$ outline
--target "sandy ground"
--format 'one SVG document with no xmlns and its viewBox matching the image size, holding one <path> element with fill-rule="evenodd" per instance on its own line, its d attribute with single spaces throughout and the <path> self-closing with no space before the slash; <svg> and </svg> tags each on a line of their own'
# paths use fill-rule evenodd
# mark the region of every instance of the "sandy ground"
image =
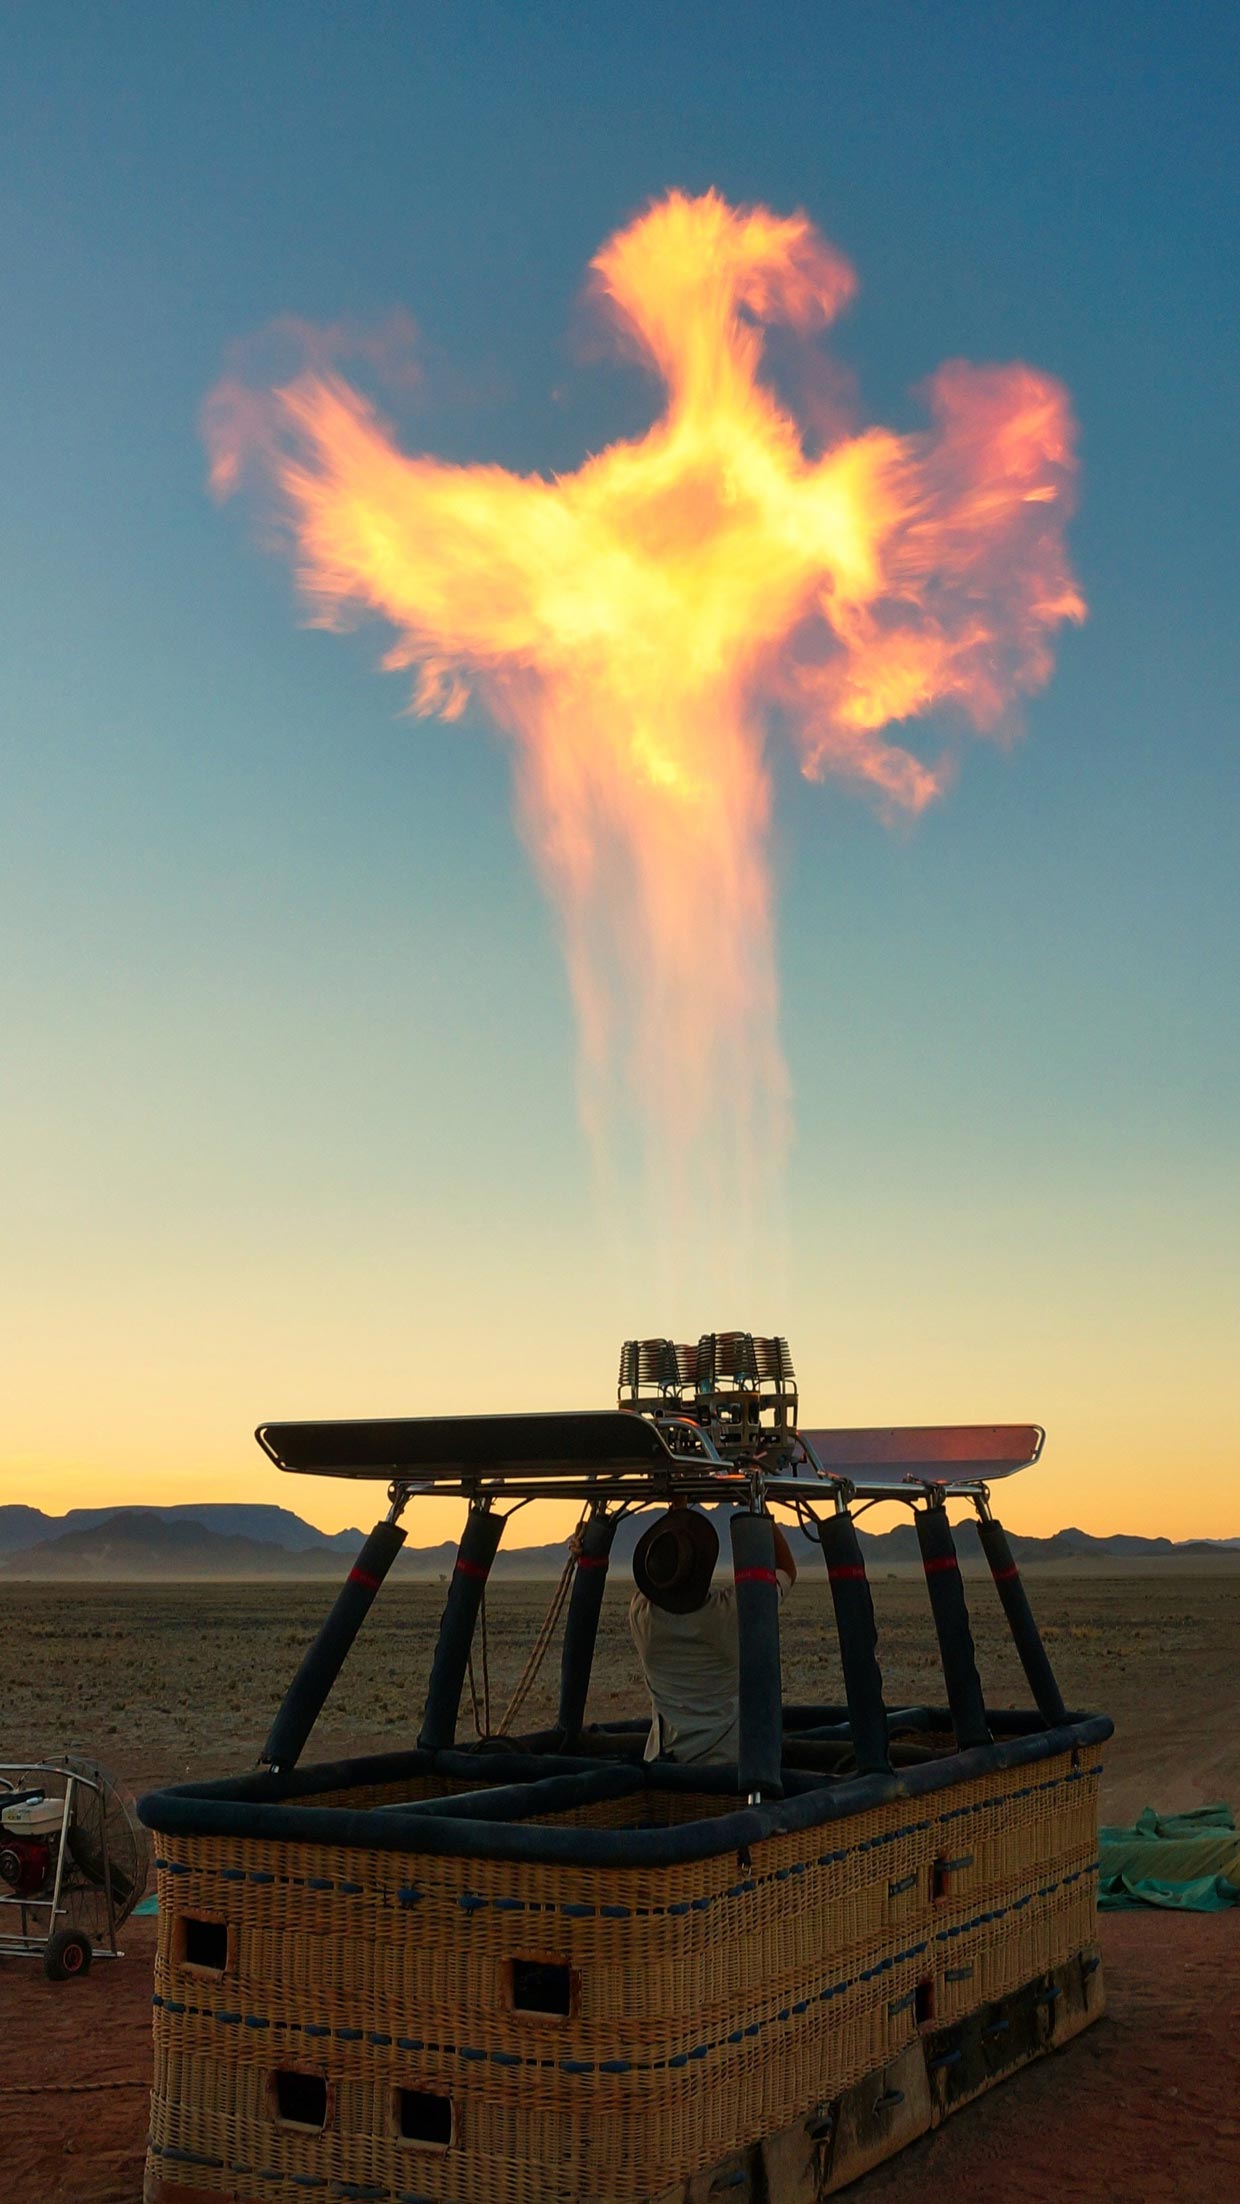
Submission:
<svg viewBox="0 0 1240 2204">
<path fill-rule="evenodd" d="M 1102 1917 L 1111 2013 L 1089 2036 L 992 2092 L 852 2192 L 901 2204 L 935 2187 L 961 2204 L 1014 2204 L 1032 2197 L 1233 2203 L 1240 2198 L 1240 1910 L 1223 1916 L 1127 1915 Z M 121 1590 L 14 1586 L 5 1593 L 0 1656 L 8 1682 L 0 1753 L 16 1759 L 80 1742 L 135 1788 L 195 1772 L 232 1771 L 255 1760 L 269 1714 L 330 1596 L 321 1585 Z M 1108 1818 L 1127 1819 L 1146 1801 L 1174 1810 L 1223 1796 L 1240 1805 L 1240 1574 L 1191 1575 L 1177 1569 L 1142 1577 L 1030 1576 L 1030 1591 L 1071 1703 L 1104 1707 L 1117 1720 L 1104 1806 Z M 0 2195 L 7 2204 L 134 2204 L 141 2194 L 154 1922 L 129 1923 L 124 1961 L 62 1988 L 46 1984 L 36 1962 L 0 1959 Z M 410 1586 L 385 1592 L 313 1742 L 315 1757 L 409 1741 L 442 1593 Z M 937 1695 L 922 1583 L 899 1573 L 876 1583 L 888 1693 L 892 1704 Z M 839 1696 L 830 1618 L 822 1592 L 803 1582 L 785 1610 L 785 1687 L 789 1699 Z M 493 1595 L 489 1639 L 493 1702 L 502 1707 L 551 1588 L 504 1586 Z M 632 1711 L 635 1702 L 621 1601 L 606 1608 L 594 1712 Z M 986 1584 L 973 1600 L 980 1664 L 995 1704 L 1025 1697 Z M 527 1722 L 550 1712 L 551 1680 L 528 1705 Z"/>
</svg>

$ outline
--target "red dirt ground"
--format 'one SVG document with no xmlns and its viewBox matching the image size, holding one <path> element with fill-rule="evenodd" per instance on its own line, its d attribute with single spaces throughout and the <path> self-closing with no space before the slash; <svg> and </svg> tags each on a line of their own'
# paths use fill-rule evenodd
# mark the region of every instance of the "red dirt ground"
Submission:
<svg viewBox="0 0 1240 2204">
<path fill-rule="evenodd" d="M 1102 1917 L 1110 2012 L 1104 2021 L 1058 2054 L 1016 2075 L 856 2186 L 851 2195 L 890 2204 L 922 2204 L 927 2194 L 949 2196 L 952 2204 L 1028 2204 L 1028 2199 L 1089 2199 L 1091 2204 L 1239 2204 L 1240 2187 L 1240 1911 L 1218 1917 L 1139 1913 Z M 141 2189 L 149 2051 L 149 1999 L 155 1923 L 129 1923 L 123 1963 L 97 1965 L 85 1981 L 49 1986 L 36 1962 L 0 1959 L 0 2196 L 5 2204 L 139 2204 Z"/>
</svg>

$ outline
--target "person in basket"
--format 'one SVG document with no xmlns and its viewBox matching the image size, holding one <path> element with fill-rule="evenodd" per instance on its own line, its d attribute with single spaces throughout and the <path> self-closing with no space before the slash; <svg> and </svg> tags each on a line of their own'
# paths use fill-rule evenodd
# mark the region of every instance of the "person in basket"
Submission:
<svg viewBox="0 0 1240 2204">
<path fill-rule="evenodd" d="M 633 1570 L 636 1586 L 629 1613 L 630 1632 L 651 1701 L 652 1721 L 644 1757 L 670 1759 L 682 1763 L 737 1761 L 739 1653 L 735 1587 L 730 1578 L 716 1586 L 712 1581 L 719 1550 L 718 1534 L 710 1517 L 676 1499 L 668 1511 L 644 1533 L 634 1553 Z M 782 1528 L 773 1523 L 777 1579 L 781 1600 L 796 1579 L 796 1564 Z"/>
</svg>

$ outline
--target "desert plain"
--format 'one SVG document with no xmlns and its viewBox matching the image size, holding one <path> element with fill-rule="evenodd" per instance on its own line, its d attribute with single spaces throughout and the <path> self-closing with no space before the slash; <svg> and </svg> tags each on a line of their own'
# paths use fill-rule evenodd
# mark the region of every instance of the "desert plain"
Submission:
<svg viewBox="0 0 1240 2204">
<path fill-rule="evenodd" d="M 903 2204 L 937 2190 L 964 2204 L 1014 2204 L 1029 2197 L 1224 2204 L 1240 2197 L 1240 1908 L 1217 1916 L 1124 1912 L 1099 1919 L 1110 1996 L 1108 2018 L 1074 2045 L 1016 2076 L 862 2183 L 855 2194 Z M 9 1583 L 0 1609 L 1 1758 L 41 1757 L 78 1744 L 133 1789 L 252 1766 L 281 1693 L 333 1595 L 323 1582 L 137 1586 Z M 1028 1569 L 1027 1584 L 1069 1706 L 1104 1709 L 1116 1721 L 1102 1800 L 1105 1820 L 1129 1821 L 1147 1802 L 1169 1812 L 1223 1799 L 1240 1806 L 1240 1559 L 1165 1561 L 1133 1574 L 1116 1567 Z M 61 1988 L 46 1983 L 36 1961 L 0 1958 L 0 2191 L 6 2204 L 138 2204 L 141 2195 L 154 1921 L 127 1924 L 124 1961 Z M 307 1750 L 307 1760 L 412 1743 L 443 1594 L 440 1585 L 390 1584 L 377 1602 Z M 889 1704 L 942 1697 L 923 1581 L 912 1568 L 877 1572 L 874 1587 Z M 842 1698 L 833 1624 L 823 1581 L 804 1576 L 784 1606 L 784 1693 L 789 1700 Z M 554 1587 L 544 1581 L 495 1584 L 487 1600 L 491 1723 L 498 1722 Z M 612 1585 L 605 1606 L 590 1709 L 599 1719 L 640 1708 L 622 1585 Z M 989 1583 L 971 1579 L 970 1596 L 980 1669 L 992 1704 L 1025 1704 L 1027 1693 Z M 554 1714 L 555 1645 L 520 1720 L 534 1728 Z"/>
</svg>

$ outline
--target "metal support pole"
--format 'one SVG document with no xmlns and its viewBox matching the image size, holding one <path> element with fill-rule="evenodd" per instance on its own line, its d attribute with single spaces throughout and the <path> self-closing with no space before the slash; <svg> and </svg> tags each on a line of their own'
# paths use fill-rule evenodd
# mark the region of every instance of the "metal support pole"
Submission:
<svg viewBox="0 0 1240 2204">
<path fill-rule="evenodd" d="M 303 1658 L 274 1721 L 259 1760 L 279 1771 L 295 1766 L 376 1595 L 402 1547 L 406 1534 L 393 1520 L 400 1504 L 394 1499 L 392 1515 L 371 1530 L 319 1634 Z"/>
<path fill-rule="evenodd" d="M 877 1655 L 877 1635 L 871 1591 L 855 1525 L 842 1496 L 834 1516 L 819 1519 L 817 1524 L 833 1600 L 853 1748 L 859 1774 L 891 1773 L 887 1713 L 884 1702 L 882 1677 Z"/>
<path fill-rule="evenodd" d="M 110 1853 L 107 1838 L 107 1818 L 103 1797 L 97 1793 L 97 1803 L 100 1819 L 100 1832 L 104 1887 L 110 1949 L 112 1956 L 119 1956 L 117 1949 L 117 1924 L 111 1870 Z"/>
<path fill-rule="evenodd" d="M 1003 1526 L 985 1513 L 979 1523 L 979 1537 L 1029 1686 L 1040 1714 L 1049 1727 L 1056 1727 L 1068 1721 L 1068 1715 Z"/>
<path fill-rule="evenodd" d="M 941 1656 L 947 1695 L 958 1746 L 961 1750 L 991 1742 L 964 1591 L 952 1532 L 944 1503 L 940 1499 L 915 1515 L 916 1529 Z"/>
<path fill-rule="evenodd" d="M 738 1785 L 753 1803 L 763 1796 L 782 1797 L 782 1694 L 779 1629 L 779 1588 L 776 1574 L 773 1527 L 769 1513 L 746 1512 L 733 1514 L 730 1523 L 739 1640 Z"/>
<path fill-rule="evenodd" d="M 565 1748 L 581 1737 L 611 1550 L 620 1515 L 608 1516 L 604 1507 L 593 1510 L 583 1529 L 566 1617 L 562 1649 L 557 1725 Z"/>
<path fill-rule="evenodd" d="M 60 1902 L 70 1827 L 72 1821 L 74 1796 L 77 1779 L 74 1773 L 68 1773 L 62 1813 L 54 1883 L 48 1920 L 47 1938 L 49 1942 L 56 1931 L 57 1918 L 62 1909 Z M 23 1906 L 22 1925 L 24 1935 L 26 1930 L 25 1911 Z"/>
<path fill-rule="evenodd" d="M 431 1671 L 419 1745 L 428 1751 L 449 1748 L 455 1741 L 457 1717 L 477 1618 L 490 1570 L 504 1530 L 506 1516 L 491 1509 L 489 1500 L 470 1506 L 444 1608 Z"/>
</svg>

